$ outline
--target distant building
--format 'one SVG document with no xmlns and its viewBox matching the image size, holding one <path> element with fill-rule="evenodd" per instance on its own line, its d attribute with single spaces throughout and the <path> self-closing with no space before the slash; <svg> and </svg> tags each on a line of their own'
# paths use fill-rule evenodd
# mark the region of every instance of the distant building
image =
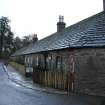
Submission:
<svg viewBox="0 0 105 105">
<path fill-rule="evenodd" d="M 42 84 L 46 86 L 50 86 L 56 88 L 64 89 L 68 91 L 80 92 L 83 93 L 95 95 L 103 95 L 105 96 L 105 48 L 105 11 L 102 12 L 97 14 L 79 22 L 66 28 L 65 29 L 65 24 L 63 20 L 63 16 L 59 16 L 59 21 L 57 24 L 57 32 L 43 39 L 38 41 L 30 47 L 23 51 L 18 52 L 18 51 L 12 55 L 12 57 L 25 56 L 25 65 L 29 65 L 30 66 L 26 66 L 26 71 L 31 72 L 33 72 L 33 80 L 38 83 Z M 103 0 L 103 5 L 105 2 L 105 0 Z"/>
</svg>

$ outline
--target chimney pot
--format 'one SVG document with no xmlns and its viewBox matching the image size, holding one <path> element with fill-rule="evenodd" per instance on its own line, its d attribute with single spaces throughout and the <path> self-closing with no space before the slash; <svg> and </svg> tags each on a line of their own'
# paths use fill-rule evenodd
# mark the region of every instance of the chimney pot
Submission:
<svg viewBox="0 0 105 105">
<path fill-rule="evenodd" d="M 61 32 L 64 28 L 65 30 L 65 26 L 66 24 L 64 22 L 64 16 L 59 15 L 59 22 L 57 24 L 57 32 Z"/>
</svg>

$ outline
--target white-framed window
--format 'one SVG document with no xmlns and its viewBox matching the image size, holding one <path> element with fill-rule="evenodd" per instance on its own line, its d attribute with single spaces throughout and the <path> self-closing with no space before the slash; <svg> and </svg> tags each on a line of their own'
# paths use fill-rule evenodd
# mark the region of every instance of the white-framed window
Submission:
<svg viewBox="0 0 105 105">
<path fill-rule="evenodd" d="M 36 56 L 36 66 L 40 65 L 39 64 L 39 58 L 40 57 Z"/>
<path fill-rule="evenodd" d="M 30 59 L 30 63 L 32 66 L 33 62 L 33 56 L 31 54 Z"/>
<path fill-rule="evenodd" d="M 52 56 L 50 55 L 48 55 L 47 60 L 47 68 L 50 69 L 51 69 L 52 60 Z"/>
<path fill-rule="evenodd" d="M 27 62 L 27 56 L 25 56 L 25 65 Z"/>
<path fill-rule="evenodd" d="M 27 62 L 29 65 L 30 60 L 29 56 L 27 56 Z"/>
<path fill-rule="evenodd" d="M 56 69 L 61 70 L 62 70 L 62 57 L 58 56 L 56 58 Z"/>
</svg>

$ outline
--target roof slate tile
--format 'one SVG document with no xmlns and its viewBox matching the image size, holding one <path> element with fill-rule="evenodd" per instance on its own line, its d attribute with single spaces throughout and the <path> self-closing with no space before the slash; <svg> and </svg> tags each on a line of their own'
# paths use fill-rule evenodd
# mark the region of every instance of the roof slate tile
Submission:
<svg viewBox="0 0 105 105">
<path fill-rule="evenodd" d="M 64 29 L 65 30 L 61 32 L 57 32 L 41 40 L 40 40 L 34 44 L 30 45 L 26 48 L 23 48 L 15 52 L 12 56 L 27 54 L 34 53 L 42 52 L 43 51 L 56 50 L 68 48 L 85 47 L 96 47 L 105 46 L 105 14 L 104 12 L 100 12 L 102 13 L 99 13 L 86 19 L 79 22 Z"/>
</svg>

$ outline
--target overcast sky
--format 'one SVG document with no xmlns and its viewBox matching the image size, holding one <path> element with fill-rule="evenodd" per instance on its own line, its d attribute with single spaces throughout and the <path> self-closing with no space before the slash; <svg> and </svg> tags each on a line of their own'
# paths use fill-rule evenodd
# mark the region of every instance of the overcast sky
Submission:
<svg viewBox="0 0 105 105">
<path fill-rule="evenodd" d="M 64 21 L 65 21 L 67 25 L 65 26 L 69 26 L 88 17 L 98 13 L 103 10 L 103 0 L 0 0 L 0 16 L 7 16 L 11 21 L 11 26 L 12 30 L 16 36 L 22 37 L 23 36 L 35 33 L 37 34 L 39 39 L 41 39 L 55 32 L 56 32 L 57 28 L 56 29 L 56 24 L 58 20 L 58 16 L 61 15 L 65 16 L 64 17 Z"/>
</svg>

